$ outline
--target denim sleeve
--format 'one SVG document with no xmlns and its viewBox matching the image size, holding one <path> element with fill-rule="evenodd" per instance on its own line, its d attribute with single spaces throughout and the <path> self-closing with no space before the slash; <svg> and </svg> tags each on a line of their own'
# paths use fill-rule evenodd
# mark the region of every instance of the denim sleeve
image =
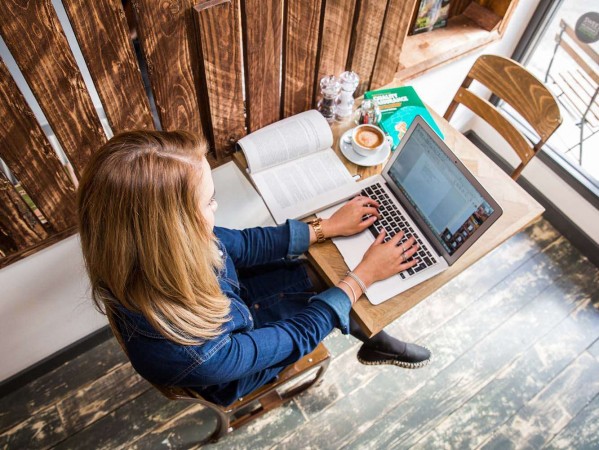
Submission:
<svg viewBox="0 0 599 450">
<path fill-rule="evenodd" d="M 338 321 L 328 304 L 320 301 L 314 301 L 301 312 L 290 318 L 273 322 L 254 330 L 230 334 L 230 340 L 217 351 L 204 363 L 196 367 L 187 379 L 187 382 L 196 382 L 206 385 L 226 383 L 258 372 L 268 368 L 284 367 L 298 360 L 315 349 L 318 344 L 332 331 Z"/>
<path fill-rule="evenodd" d="M 305 223 L 289 219 L 286 224 L 276 227 L 261 227 L 242 230 L 233 230 L 215 227 L 215 235 L 225 247 L 235 266 L 240 268 L 269 263 L 284 258 L 294 258 L 305 252 L 309 246 L 309 226 Z"/>
<path fill-rule="evenodd" d="M 345 292 L 341 289 L 337 287 L 332 287 L 318 294 L 310 299 L 310 303 L 319 302 L 326 304 L 334 313 L 337 319 L 337 327 L 341 330 L 343 334 L 349 334 L 349 316 L 351 308 L 351 301 Z"/>
</svg>

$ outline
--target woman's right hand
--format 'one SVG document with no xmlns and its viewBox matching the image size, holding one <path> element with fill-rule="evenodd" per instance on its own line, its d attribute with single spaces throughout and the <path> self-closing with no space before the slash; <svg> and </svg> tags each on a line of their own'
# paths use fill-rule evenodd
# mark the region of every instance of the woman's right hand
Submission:
<svg viewBox="0 0 599 450">
<path fill-rule="evenodd" d="M 362 260 L 353 272 L 365 283 L 367 287 L 376 281 L 380 281 L 418 264 L 417 258 L 409 259 L 414 255 L 418 249 L 418 244 L 415 243 L 415 237 L 410 237 L 404 244 L 399 243 L 404 236 L 404 232 L 400 232 L 393 236 L 388 242 L 384 242 L 385 235 L 385 230 L 382 230 L 375 241 L 365 253 Z"/>
</svg>

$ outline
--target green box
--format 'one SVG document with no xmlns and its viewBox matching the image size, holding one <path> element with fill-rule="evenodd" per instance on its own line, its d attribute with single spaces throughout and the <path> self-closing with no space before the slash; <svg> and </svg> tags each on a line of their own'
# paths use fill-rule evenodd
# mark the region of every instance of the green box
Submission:
<svg viewBox="0 0 599 450">
<path fill-rule="evenodd" d="M 379 106 L 381 113 L 381 119 L 378 126 L 393 139 L 393 144 L 392 149 L 395 149 L 410 126 L 416 116 L 420 115 L 439 136 L 442 140 L 444 136 L 413 87 L 409 86 L 402 87 L 369 91 L 364 94 L 364 99 L 374 99 Z"/>
</svg>

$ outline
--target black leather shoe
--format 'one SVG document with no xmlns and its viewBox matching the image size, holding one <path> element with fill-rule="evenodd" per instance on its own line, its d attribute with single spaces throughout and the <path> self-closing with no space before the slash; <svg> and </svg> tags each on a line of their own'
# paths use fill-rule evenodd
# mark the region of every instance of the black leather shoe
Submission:
<svg viewBox="0 0 599 450">
<path fill-rule="evenodd" d="M 390 364 L 409 369 L 416 369 L 426 366 L 430 361 L 432 356 L 430 350 L 425 347 L 410 343 L 406 343 L 406 348 L 402 354 L 385 352 L 374 347 L 363 344 L 359 350 L 357 356 L 358 361 L 366 365 L 375 365 Z"/>
</svg>

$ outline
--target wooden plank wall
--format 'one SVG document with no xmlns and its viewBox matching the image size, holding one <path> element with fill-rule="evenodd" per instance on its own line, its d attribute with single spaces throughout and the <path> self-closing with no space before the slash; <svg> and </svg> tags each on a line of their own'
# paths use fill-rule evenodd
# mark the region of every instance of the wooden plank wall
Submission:
<svg viewBox="0 0 599 450">
<path fill-rule="evenodd" d="M 376 89 L 388 83 L 394 76 L 397 71 L 401 49 L 409 28 L 411 21 L 411 16 L 419 0 L 389 0 L 386 16 L 383 26 L 370 85 L 370 89 Z"/>
<path fill-rule="evenodd" d="M 63 0 L 63 4 L 97 92 L 113 132 L 142 128 L 185 129 L 205 135 L 214 151 L 209 160 L 213 166 L 227 161 L 236 141 L 246 134 L 285 117 L 314 107 L 319 97 L 319 79 L 351 69 L 357 71 L 361 79 L 358 95 L 372 86 L 380 86 L 393 80 L 406 27 L 405 18 L 416 1 L 386 0 L 165 0 L 158 3 L 148 0 L 129 0 L 129 25 L 120 0 Z M 28 2 L 7 0 L 0 12 L 0 32 L 78 177 L 93 151 L 107 139 L 51 0 Z M 10 145 L 3 147 L 1 155 L 47 222 L 41 223 L 5 176 L 1 180 L 0 252 L 0 267 L 74 231 L 74 186 L 3 65 L 0 86 L 6 99 L 0 107 L 3 120 L 0 130 Z M 145 62 L 158 121 L 156 125 L 139 67 Z M 132 43 L 133 25 L 137 31 L 143 60 L 139 61 Z"/>
<path fill-rule="evenodd" d="M 246 134 L 246 128 L 243 97 L 243 79 L 241 56 L 241 39 L 239 27 L 240 14 L 239 9 L 239 0 L 219 0 L 217 4 L 212 0 L 204 0 L 195 6 L 195 20 L 198 37 L 200 55 L 204 66 L 204 74 L 216 157 L 222 159 L 229 155 L 232 151 L 236 142 Z"/>
<path fill-rule="evenodd" d="M 148 99 L 145 93 L 139 67 L 136 61 L 133 45 L 123 10 L 119 2 L 75 0 L 63 0 L 63 3 L 101 100 L 109 123 L 114 133 L 132 129 L 153 129 L 154 125 Z"/>
<path fill-rule="evenodd" d="M 350 46 L 350 58 L 348 63 L 348 67 L 359 75 L 360 82 L 356 91 L 356 96 L 362 95 L 369 87 L 376 57 L 384 21 L 388 0 L 379 0 L 375 1 L 362 1 L 357 4 L 357 17 L 356 22 L 352 36 L 352 42 Z"/>
<path fill-rule="evenodd" d="M 78 177 L 94 148 L 105 141 L 105 135 L 74 57 L 70 50 L 64 33 L 50 0 L 41 0 L 24 3 L 17 0 L 6 0 L 0 10 L 0 33 L 21 71 L 61 145 L 68 156 Z"/>
<path fill-rule="evenodd" d="M 45 228 L 49 231 L 60 231 L 73 226 L 75 222 L 74 187 L 62 165 L 36 120 L 14 81 L 10 76 L 4 63 L 0 61 L 0 134 L 3 144 L 0 148 L 0 156 L 17 179 L 48 223 Z"/>
<path fill-rule="evenodd" d="M 287 117 L 312 108 L 313 94 L 313 89 L 316 79 L 315 71 L 319 38 L 319 28 L 321 16 L 322 0 L 315 0 L 308 2 L 301 0 L 286 0 L 285 25 L 283 34 L 284 42 L 284 57 L 283 68 L 284 74 L 282 100 L 282 116 Z"/>
<path fill-rule="evenodd" d="M 136 12 L 139 37 L 146 61 L 158 114 L 163 130 L 183 129 L 204 135 L 202 107 L 199 97 L 203 98 L 204 92 L 199 95 L 199 75 L 197 71 L 196 51 L 192 46 L 195 42 L 192 9 L 196 2 L 192 0 L 168 0 L 157 2 L 150 0 L 133 0 L 133 5 Z"/>
<path fill-rule="evenodd" d="M 241 16 L 242 22 L 244 62 L 246 89 L 246 108 L 249 132 L 254 131 L 280 119 L 281 68 L 282 48 L 282 0 L 241 0 Z"/>
</svg>

